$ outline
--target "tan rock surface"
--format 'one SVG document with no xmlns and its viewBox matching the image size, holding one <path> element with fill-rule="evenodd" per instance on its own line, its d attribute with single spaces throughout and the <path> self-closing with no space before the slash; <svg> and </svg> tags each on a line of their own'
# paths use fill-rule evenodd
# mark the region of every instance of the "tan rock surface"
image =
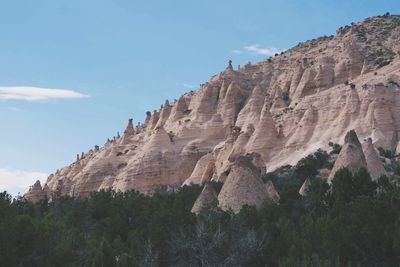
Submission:
<svg viewBox="0 0 400 267">
<path fill-rule="evenodd" d="M 191 210 L 192 213 L 199 214 L 202 210 L 211 208 L 215 204 L 216 207 L 217 205 L 217 194 L 215 190 L 212 185 L 206 183 L 202 191 L 196 200 Z"/>
<path fill-rule="evenodd" d="M 41 184 L 39 180 L 37 180 L 34 185 L 31 186 L 29 190 L 24 196 L 24 197 L 26 200 L 34 203 L 39 201 L 47 197 L 48 197 L 49 191 L 48 193 L 48 189 L 45 185 L 45 189 L 44 187 L 43 190 Z"/>
<path fill-rule="evenodd" d="M 265 185 L 267 192 L 268 199 L 272 200 L 273 202 L 278 203 L 280 199 L 280 195 L 279 194 L 276 190 L 274 184 L 273 185 L 272 181 L 269 181 L 265 183 Z"/>
<path fill-rule="evenodd" d="M 387 174 L 386 173 L 382 162 L 377 151 L 372 143 L 372 139 L 371 138 L 367 138 L 363 144 L 362 146 L 365 157 L 366 158 L 367 168 L 370 175 L 373 180 L 376 180 L 383 175 Z"/>
<path fill-rule="evenodd" d="M 268 191 L 261 178 L 260 170 L 253 165 L 251 156 L 247 155 L 248 156 L 239 156 L 236 160 L 229 173 L 218 196 L 219 207 L 224 210 L 231 210 L 236 213 L 239 212 L 243 205 L 255 206 L 259 207 L 264 201 L 270 200 Z"/>
<path fill-rule="evenodd" d="M 328 149 L 328 142 L 343 144 L 344 135 L 353 128 L 361 139 L 371 137 L 375 147 L 381 147 L 395 151 L 400 141 L 397 134 L 400 130 L 400 61 L 397 53 L 400 49 L 400 16 L 395 16 L 372 17 L 351 26 L 339 28 L 335 36 L 318 38 L 301 43 L 279 55 L 255 64 L 247 64 L 236 71 L 229 62 L 228 67 L 195 90 L 185 94 L 176 101 L 164 103 L 161 109 L 146 113 L 146 121 L 136 127 L 129 123 L 123 136 L 109 139 L 103 146 L 85 153 L 75 162 L 61 169 L 49 176 L 46 184 L 51 192 L 60 186 L 62 194 L 85 196 L 90 192 L 106 188 L 124 191 L 134 189 L 148 194 L 160 187 L 177 188 L 190 177 L 197 181 L 209 176 L 210 169 L 200 170 L 202 161 L 198 162 L 205 155 L 211 153 L 214 159 L 213 180 L 224 181 L 236 158 L 251 152 L 259 153 L 269 172 L 285 164 L 295 164 L 298 160 L 320 148 Z"/>
<path fill-rule="evenodd" d="M 299 191 L 299 193 L 301 196 L 305 196 L 307 195 L 307 191 L 309 187 L 311 184 L 311 182 L 309 178 L 307 178 L 302 185 Z"/>
<path fill-rule="evenodd" d="M 348 168 L 353 174 L 358 171 L 361 167 L 367 168 L 367 164 L 365 156 L 363 152 L 362 147 L 354 130 L 351 130 L 346 134 L 345 139 L 345 143 L 342 148 L 337 159 L 336 160 L 334 165 L 328 178 L 328 181 L 330 184 L 337 171 L 343 168 Z"/>
<path fill-rule="evenodd" d="M 208 153 L 199 159 L 191 175 L 183 184 L 184 185 L 199 184 L 203 184 L 206 182 L 210 181 L 214 172 L 215 164 L 214 156 L 210 153 Z"/>
</svg>

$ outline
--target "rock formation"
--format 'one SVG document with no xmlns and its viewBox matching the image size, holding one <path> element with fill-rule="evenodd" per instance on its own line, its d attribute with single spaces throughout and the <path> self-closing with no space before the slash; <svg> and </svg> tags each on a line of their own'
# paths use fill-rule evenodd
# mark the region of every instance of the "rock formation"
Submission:
<svg viewBox="0 0 400 267">
<path fill-rule="evenodd" d="M 260 170 L 252 162 L 252 156 L 248 155 L 244 156 L 239 156 L 236 160 L 229 173 L 218 196 L 219 207 L 224 210 L 231 210 L 236 213 L 239 212 L 242 206 L 246 205 L 259 207 L 264 201 L 271 200 L 270 195 L 262 180 Z M 271 197 L 276 197 L 274 192 Z"/>
<path fill-rule="evenodd" d="M 260 154 L 260 164 L 269 171 L 286 164 L 294 165 L 297 161 L 320 148 L 327 151 L 329 142 L 343 144 L 344 135 L 353 128 L 361 139 L 371 137 L 374 146 L 393 151 L 400 146 L 400 140 L 397 134 L 400 130 L 400 62 L 398 52 L 400 48 L 400 16 L 378 16 L 338 29 L 336 36 L 326 36 L 304 42 L 278 55 L 254 64 L 247 64 L 235 70 L 230 62 L 225 70 L 215 75 L 196 90 L 184 94 L 177 101 L 164 103 L 160 109 L 147 113 L 143 124 L 135 126 L 131 120 L 121 138 L 112 138 L 103 146 L 83 154 L 78 160 L 49 176 L 45 184 L 51 192 L 60 187 L 61 194 L 81 196 L 87 196 L 90 192 L 108 188 L 121 191 L 136 190 L 148 194 L 160 187 L 174 189 L 179 187 L 186 181 L 190 183 L 204 183 L 210 179 L 220 181 L 230 180 L 237 181 L 229 174 L 241 171 L 253 175 L 254 184 L 260 184 L 252 168 L 234 167 L 236 160 L 242 156 L 252 152 Z M 334 170 L 348 165 L 354 170 L 370 161 L 363 156 L 361 146 L 351 141 L 345 143 Z M 38 186 L 24 196 L 28 199 L 37 199 L 44 195 Z M 230 203 L 225 197 L 221 205 L 238 209 L 238 205 Z M 252 203 L 258 204 L 265 197 L 255 196 Z M 376 176 L 382 168 L 369 166 Z"/>
<path fill-rule="evenodd" d="M 39 180 L 37 180 L 34 185 L 31 186 L 29 190 L 24 196 L 24 198 L 34 203 L 39 201 L 49 196 L 49 192 L 50 193 L 47 186 L 45 184 L 45 187 L 43 189 Z"/>
<path fill-rule="evenodd" d="M 372 145 L 372 140 L 371 138 L 367 138 L 365 142 L 364 142 L 362 146 L 363 150 L 366 160 L 367 165 L 367 169 L 373 180 L 376 180 L 383 175 L 385 175 L 386 172 L 383 165 L 381 160 L 373 144 Z"/>
<path fill-rule="evenodd" d="M 267 192 L 268 199 L 276 203 L 278 203 L 280 199 L 280 195 L 279 194 L 276 190 L 274 185 L 273 185 L 272 181 L 267 181 L 265 184 L 265 185 Z"/>
<path fill-rule="evenodd" d="M 353 174 L 358 171 L 361 167 L 367 168 L 367 162 L 360 143 L 356 133 L 353 129 L 346 134 L 345 139 L 345 143 L 342 148 L 337 159 L 336 160 L 334 165 L 328 178 L 328 182 L 331 183 L 332 180 L 337 171 L 343 168 L 348 168 Z"/>
<path fill-rule="evenodd" d="M 202 191 L 196 200 L 191 210 L 192 213 L 199 214 L 202 210 L 211 208 L 215 205 L 216 208 L 217 204 L 217 194 L 213 186 L 207 183 L 204 187 Z"/>
<path fill-rule="evenodd" d="M 185 181 L 183 185 L 199 184 L 203 184 L 208 181 L 211 180 L 214 170 L 214 166 L 215 164 L 213 155 L 210 152 L 199 159 L 192 173 L 189 178 Z"/>
<path fill-rule="evenodd" d="M 311 184 L 311 183 L 310 179 L 307 178 L 302 185 L 299 191 L 299 193 L 301 196 L 305 196 L 307 195 L 307 191 L 309 187 Z"/>
</svg>

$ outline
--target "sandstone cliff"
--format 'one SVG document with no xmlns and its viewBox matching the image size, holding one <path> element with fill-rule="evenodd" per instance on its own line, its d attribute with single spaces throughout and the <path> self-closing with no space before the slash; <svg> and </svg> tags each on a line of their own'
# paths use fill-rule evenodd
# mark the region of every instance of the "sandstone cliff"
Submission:
<svg viewBox="0 0 400 267">
<path fill-rule="evenodd" d="M 298 160 L 319 148 L 327 149 L 329 141 L 342 144 L 347 131 L 354 129 L 360 139 L 370 138 L 375 146 L 394 151 L 399 144 L 400 116 L 400 62 L 398 52 L 400 48 L 400 16 L 381 16 L 369 18 L 361 22 L 339 28 L 335 36 L 323 37 L 304 42 L 280 54 L 255 64 L 248 63 L 239 69 L 233 69 L 231 62 L 226 69 L 203 84 L 196 90 L 185 94 L 173 102 L 166 101 L 159 110 L 148 112 L 145 122 L 136 126 L 130 120 L 123 135 L 109 139 L 102 147 L 97 146 L 78 157 L 76 162 L 58 170 L 47 178 L 46 187 L 50 192 L 59 188 L 62 194 L 84 196 L 90 192 L 107 188 L 124 191 L 134 189 L 147 194 L 160 187 L 174 189 L 185 183 L 203 183 L 209 180 L 225 181 L 235 169 L 236 158 L 254 152 L 261 156 L 253 164 L 268 170 L 272 170 L 284 164 L 295 164 Z M 32 200 L 49 193 L 36 186 L 25 197 Z"/>
</svg>

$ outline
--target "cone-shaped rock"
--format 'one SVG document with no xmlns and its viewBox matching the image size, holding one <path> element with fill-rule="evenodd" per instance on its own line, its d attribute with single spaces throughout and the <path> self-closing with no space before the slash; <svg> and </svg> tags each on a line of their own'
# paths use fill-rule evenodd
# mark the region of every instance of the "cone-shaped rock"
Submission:
<svg viewBox="0 0 400 267">
<path fill-rule="evenodd" d="M 304 182 L 299 191 L 299 193 L 301 196 L 305 196 L 307 195 L 307 191 L 309 187 L 311 184 L 310 180 L 309 179 L 308 177 Z"/>
<path fill-rule="evenodd" d="M 265 185 L 267 191 L 267 195 L 269 199 L 276 203 L 279 202 L 280 198 L 280 196 L 278 192 L 276 190 L 273 183 L 270 180 L 266 182 Z"/>
<path fill-rule="evenodd" d="M 183 96 L 179 98 L 172 109 L 171 114 L 170 116 L 173 121 L 181 119 L 185 115 L 184 113 L 188 108 L 184 97 Z"/>
<path fill-rule="evenodd" d="M 128 142 L 129 138 L 135 134 L 135 130 L 133 124 L 133 119 L 129 119 L 128 124 L 124 132 L 123 139 L 122 138 L 122 143 L 124 144 Z"/>
<path fill-rule="evenodd" d="M 355 131 L 351 130 L 346 134 L 345 138 L 345 142 L 336 161 L 328 178 L 328 182 L 330 183 L 334 177 L 335 173 L 339 170 L 343 168 L 347 168 L 353 173 L 357 172 L 361 167 L 367 167 L 365 156 L 363 152 L 362 147 Z"/>
<path fill-rule="evenodd" d="M 380 177 L 385 174 L 385 170 L 376 150 L 373 144 L 372 143 L 372 139 L 368 138 L 363 144 L 362 146 L 365 157 L 366 158 L 367 168 L 370 175 L 373 180 L 377 180 Z"/>
<path fill-rule="evenodd" d="M 262 156 L 265 161 L 268 160 L 268 155 L 269 151 L 268 150 L 276 144 L 278 140 L 278 133 L 276 127 L 275 122 L 269 110 L 269 105 L 265 102 L 261 115 L 260 119 L 252 136 L 247 145 L 248 152 L 256 152 L 262 155 Z"/>
<path fill-rule="evenodd" d="M 223 100 L 222 100 L 218 109 L 219 113 L 220 113 L 225 124 L 232 125 L 234 125 L 235 121 L 235 119 L 237 116 L 239 112 L 245 97 L 244 92 L 243 92 L 238 84 L 234 82 L 232 82 L 229 86 L 227 90 L 227 92 Z"/>
<path fill-rule="evenodd" d="M 207 183 L 204 187 L 202 191 L 196 200 L 191 210 L 192 213 L 198 214 L 204 209 L 208 209 L 213 207 L 213 205 L 217 203 L 217 194 L 213 186 Z"/>
<path fill-rule="evenodd" d="M 159 119 L 156 125 L 156 129 L 158 127 L 163 127 L 165 123 L 168 119 L 170 115 L 172 107 L 170 105 L 168 100 L 166 100 L 164 105 L 162 107 L 160 111 Z"/>
<path fill-rule="evenodd" d="M 242 129 L 246 129 L 246 126 L 250 124 L 257 125 L 255 124 L 259 121 L 264 102 L 265 97 L 262 93 L 261 87 L 260 86 L 256 86 L 253 90 L 247 102 L 244 107 L 240 112 L 237 119 L 236 125 L 242 128 Z"/>
<path fill-rule="evenodd" d="M 191 175 L 183 184 L 184 185 L 197 184 L 202 184 L 210 180 L 213 174 L 215 162 L 213 155 L 209 153 L 200 158 L 195 167 Z"/>
<path fill-rule="evenodd" d="M 237 214 L 243 206 L 247 205 L 259 207 L 263 202 L 269 199 L 267 190 L 261 178 L 260 170 L 253 165 L 251 156 L 247 155 L 236 158 L 235 162 L 218 196 L 219 207 L 224 210 L 231 210 Z"/>
</svg>

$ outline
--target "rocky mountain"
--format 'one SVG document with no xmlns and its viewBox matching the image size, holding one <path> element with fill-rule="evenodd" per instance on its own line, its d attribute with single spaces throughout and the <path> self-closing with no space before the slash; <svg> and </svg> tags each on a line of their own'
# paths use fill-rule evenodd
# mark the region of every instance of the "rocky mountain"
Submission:
<svg viewBox="0 0 400 267">
<path fill-rule="evenodd" d="M 231 199 L 238 194 L 257 206 L 260 200 L 271 199 L 271 186 L 255 189 L 262 181 L 255 173 L 265 173 L 285 164 L 295 164 L 298 160 L 320 148 L 329 150 L 329 142 L 345 144 L 334 170 L 351 162 L 369 167 L 376 160 L 376 149 L 381 148 L 396 153 L 400 152 L 400 59 L 400 16 L 386 15 L 368 18 L 361 22 L 339 28 L 334 36 L 326 36 L 304 42 L 286 51 L 255 64 L 250 63 L 234 68 L 230 60 L 225 70 L 215 75 L 196 90 L 189 92 L 172 102 L 167 101 L 157 110 L 148 113 L 145 122 L 135 125 L 131 119 L 122 136 L 118 135 L 108 140 L 102 147 L 96 146 L 91 150 L 78 156 L 76 161 L 50 175 L 43 187 L 36 183 L 25 196 L 29 200 L 36 200 L 57 190 L 66 195 L 85 196 L 94 191 L 108 188 L 124 191 L 133 189 L 148 194 L 159 188 L 174 189 L 186 184 L 202 184 L 211 180 L 225 183 L 218 198 L 220 206 L 235 209 L 246 201 L 237 202 Z M 383 171 L 379 164 L 370 168 L 375 177 Z M 363 146 L 354 137 L 368 140 L 363 152 Z M 242 174 L 251 174 L 251 184 Z M 236 182 L 247 185 L 246 189 L 237 187 Z M 203 194 L 215 197 L 215 193 L 207 191 Z M 348 137 L 344 137 L 350 130 L 355 130 Z M 356 154 L 361 161 L 353 158 Z"/>
</svg>

